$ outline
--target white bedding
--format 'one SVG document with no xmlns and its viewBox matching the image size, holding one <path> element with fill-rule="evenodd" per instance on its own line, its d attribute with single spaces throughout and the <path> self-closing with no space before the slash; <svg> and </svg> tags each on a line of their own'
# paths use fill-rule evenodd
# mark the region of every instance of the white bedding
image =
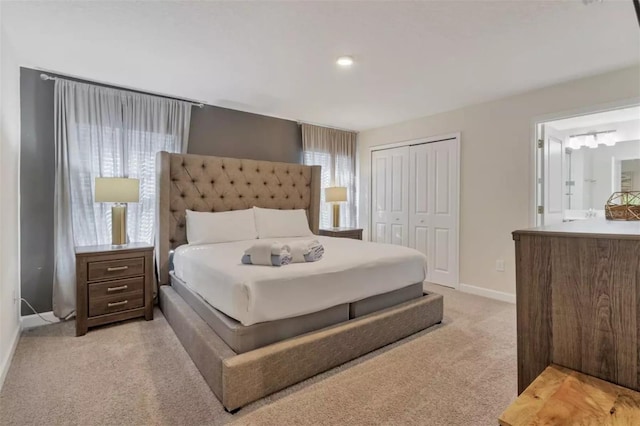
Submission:
<svg viewBox="0 0 640 426">
<path fill-rule="evenodd" d="M 245 249 L 259 240 L 253 240 L 201 245 L 184 245 L 177 248 L 174 257 L 174 273 L 211 305 L 245 325 L 297 316 L 319 311 L 340 304 L 352 302 L 405 287 L 423 281 L 426 276 L 426 257 L 416 250 L 394 245 L 366 242 L 351 239 L 313 236 L 325 246 L 325 255 L 319 262 L 290 264 L 280 267 L 249 265 L 243 265 L 240 261 Z M 266 240 L 285 242 L 310 237 Z"/>
</svg>

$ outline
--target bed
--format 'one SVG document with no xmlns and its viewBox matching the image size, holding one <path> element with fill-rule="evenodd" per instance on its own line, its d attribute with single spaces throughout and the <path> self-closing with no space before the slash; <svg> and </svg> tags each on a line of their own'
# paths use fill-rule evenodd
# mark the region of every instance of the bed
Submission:
<svg viewBox="0 0 640 426">
<path fill-rule="evenodd" d="M 259 207 L 278 209 L 305 209 L 311 231 L 318 234 L 320 189 L 320 167 L 162 152 L 157 157 L 158 193 L 156 256 L 160 306 L 167 320 L 214 393 L 228 411 L 232 411 L 260 398 L 426 328 L 442 320 L 442 296 L 423 293 L 424 260 L 417 252 L 405 248 L 330 237 L 317 237 L 325 247 L 325 259 L 313 264 L 295 264 L 280 268 L 240 265 L 239 256 L 252 241 L 194 246 L 186 245 L 185 211 L 218 212 Z"/>
</svg>

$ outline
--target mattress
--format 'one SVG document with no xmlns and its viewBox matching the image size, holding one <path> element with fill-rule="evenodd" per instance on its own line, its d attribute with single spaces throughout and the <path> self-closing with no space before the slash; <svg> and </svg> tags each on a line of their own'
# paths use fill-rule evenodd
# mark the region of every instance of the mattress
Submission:
<svg viewBox="0 0 640 426">
<path fill-rule="evenodd" d="M 320 329 L 349 320 L 349 304 L 342 304 L 320 311 L 296 317 L 244 326 L 237 321 L 212 307 L 203 299 L 189 288 L 178 278 L 171 276 L 171 285 L 175 290 L 208 325 L 237 354 L 246 352 L 302 334 Z"/>
<path fill-rule="evenodd" d="M 406 247 L 347 239 L 320 236 L 316 238 L 325 246 L 325 255 L 319 262 L 293 264 L 279 267 L 244 265 L 239 262 L 245 250 L 257 241 L 255 240 L 203 245 L 184 245 L 177 248 L 173 258 L 175 275 L 212 306 L 245 326 L 304 315 L 346 303 L 351 303 L 373 296 L 404 288 L 423 281 L 426 275 L 426 258 L 422 253 Z M 278 239 L 282 242 L 292 241 L 296 239 Z"/>
<path fill-rule="evenodd" d="M 349 304 L 343 304 L 305 315 L 246 326 L 214 308 L 201 297 L 193 291 L 172 272 L 171 277 L 171 286 L 208 325 L 237 354 L 246 352 L 284 340 L 340 323 L 397 305 L 423 296 L 423 285 L 420 283 L 379 295 L 374 296 Z"/>
</svg>

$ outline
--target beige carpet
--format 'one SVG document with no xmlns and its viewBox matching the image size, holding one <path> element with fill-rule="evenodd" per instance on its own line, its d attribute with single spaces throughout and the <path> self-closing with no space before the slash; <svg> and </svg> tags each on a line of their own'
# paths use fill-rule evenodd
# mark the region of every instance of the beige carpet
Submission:
<svg viewBox="0 0 640 426">
<path fill-rule="evenodd" d="M 436 286 L 426 286 L 445 295 L 445 318 L 442 324 L 247 406 L 234 415 L 227 414 L 213 395 L 159 311 L 152 322 L 136 320 L 96 329 L 81 338 L 74 337 L 74 325 L 70 323 L 52 325 L 25 332 L 21 338 L 0 397 L 0 425 L 47 424 L 111 425 L 144 424 L 185 425 L 213 424 L 256 425 L 408 424 L 429 425 L 495 425 L 497 417 L 516 396 L 515 306 L 454 291 Z"/>
</svg>

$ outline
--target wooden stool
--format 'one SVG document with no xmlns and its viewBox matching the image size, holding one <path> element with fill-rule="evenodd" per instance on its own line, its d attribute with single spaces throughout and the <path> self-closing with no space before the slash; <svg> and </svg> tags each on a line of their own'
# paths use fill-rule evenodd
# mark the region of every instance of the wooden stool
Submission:
<svg viewBox="0 0 640 426">
<path fill-rule="evenodd" d="M 552 365 L 544 370 L 508 408 L 499 418 L 500 426 L 563 425 L 640 425 L 640 393 L 560 366 Z"/>
</svg>

